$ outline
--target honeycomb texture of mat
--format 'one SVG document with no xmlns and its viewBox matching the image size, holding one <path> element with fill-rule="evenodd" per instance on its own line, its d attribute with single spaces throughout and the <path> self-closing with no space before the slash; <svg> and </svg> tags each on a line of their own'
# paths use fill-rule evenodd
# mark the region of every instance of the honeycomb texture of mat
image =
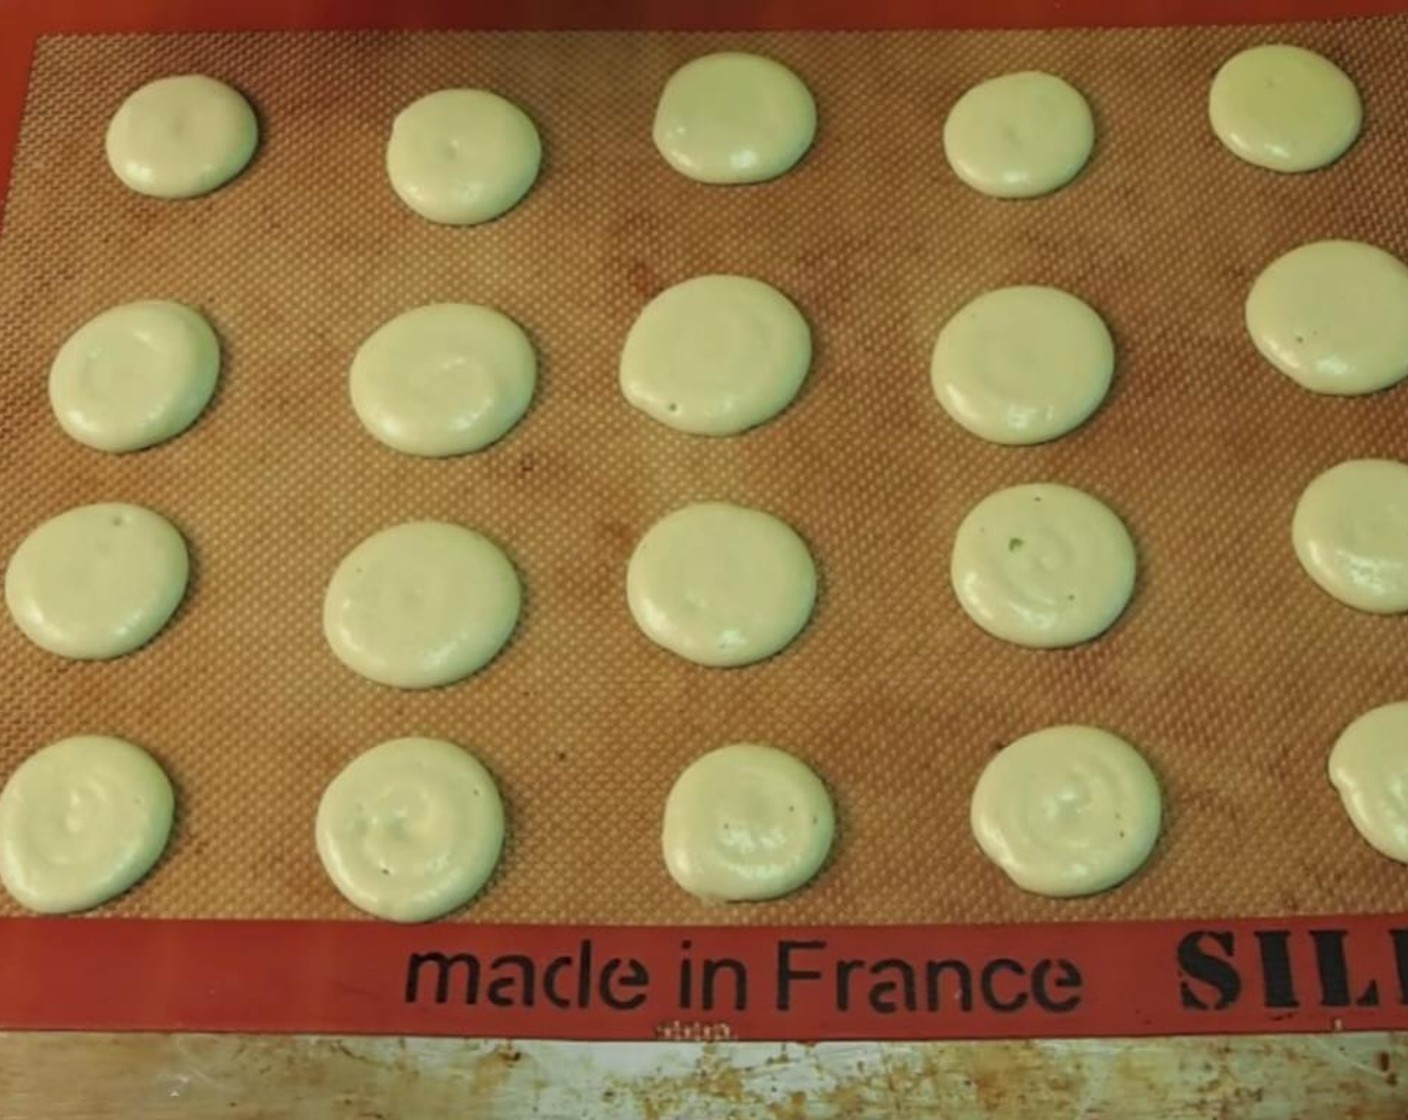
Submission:
<svg viewBox="0 0 1408 1120">
<path fill-rule="evenodd" d="M 323 785 L 355 753 L 397 735 L 442 735 L 471 747 L 502 783 L 511 836 L 499 874 L 460 919 L 562 922 L 972 922 L 1398 910 L 1408 896 L 1408 870 L 1379 857 L 1353 833 L 1324 774 L 1328 748 L 1350 719 L 1408 692 L 1408 619 L 1361 615 L 1330 600 L 1299 571 L 1288 532 L 1298 493 L 1317 472 L 1348 457 L 1408 455 L 1408 386 L 1357 401 L 1311 396 L 1261 361 L 1242 330 L 1242 299 L 1259 268 L 1297 243 L 1360 237 L 1407 257 L 1408 19 L 1272 28 L 909 34 L 250 34 L 54 38 L 39 43 L 0 252 L 0 548 L 6 556 L 41 519 L 86 501 L 137 501 L 170 516 L 193 544 L 194 588 L 171 626 L 143 652 L 109 664 L 68 663 L 30 646 L 7 619 L 0 627 L 0 771 L 52 739 L 83 732 L 119 733 L 153 750 L 180 790 L 179 831 L 155 874 L 101 916 L 354 917 L 319 868 L 311 828 Z M 518 635 L 485 673 L 435 693 L 400 693 L 354 677 L 329 654 L 320 631 L 323 588 L 342 555 L 376 529 L 420 517 L 454 519 L 503 543 L 527 585 Z M 1060 903 L 1022 894 L 982 857 L 968 830 L 968 797 L 985 760 L 1002 744 L 1042 726 L 1068 721 L 1102 724 L 1142 746 L 1167 792 L 1167 829 L 1148 868 L 1120 890 Z M 707 498 L 750 504 L 784 517 L 812 544 L 823 582 L 814 622 L 785 655 L 746 670 L 707 670 L 657 650 L 635 628 L 624 604 L 625 565 L 637 536 L 669 509 Z M 993 488 L 1043 479 L 1087 488 L 1125 517 L 1143 562 L 1133 605 L 1106 638 L 1068 652 L 1025 651 L 992 639 L 963 616 L 948 585 L 949 546 L 962 515 Z M 635 314 L 662 287 L 708 271 L 755 275 L 795 299 L 815 328 L 816 362 L 797 403 L 766 428 L 725 441 L 677 435 L 628 408 L 617 387 L 617 354 Z M 1057 284 L 1097 307 L 1117 337 L 1118 371 L 1107 405 L 1075 435 L 1036 449 L 989 446 L 949 422 L 931 395 L 927 361 L 940 324 L 984 289 L 1015 283 Z M 400 457 L 362 431 L 348 403 L 347 368 L 361 340 L 397 312 L 446 299 L 491 304 L 525 325 L 542 354 L 541 390 L 524 422 L 490 451 L 445 462 Z M 839 806 L 839 844 L 812 888 L 775 904 L 708 908 L 674 887 L 659 856 L 659 812 L 676 773 L 703 751 L 734 740 L 765 740 L 800 754 L 827 778 Z M 221 385 L 209 410 L 182 439 L 126 458 L 91 452 L 63 436 L 47 408 L 47 366 L 68 332 L 108 305 L 151 297 L 187 301 L 208 313 L 226 347 Z M 651 145 L 651 120 L 661 84 L 686 59 L 719 48 L 758 50 L 791 65 L 815 91 L 821 119 L 815 148 L 792 174 L 756 188 L 709 188 L 673 173 Z M 383 170 L 391 118 L 416 96 L 446 86 L 487 86 L 526 108 L 545 138 L 544 172 L 525 202 L 496 223 L 462 230 L 430 225 L 397 202 Z M 1206 121 L 1207 86 L 1218 65 L 1240 47 L 1285 40 L 1325 51 L 1359 83 L 1367 110 L 1361 140 L 1326 172 L 1284 177 L 1243 164 L 1219 146 Z M 1044 200 L 1005 203 L 977 195 L 952 176 L 941 155 L 941 122 L 957 95 L 980 79 L 1023 67 L 1058 72 L 1087 94 L 1099 121 L 1095 156 L 1075 184 Z M 245 175 L 204 200 L 170 204 L 130 194 L 104 166 L 103 129 L 124 96 L 147 79 L 205 72 L 243 89 L 261 115 L 263 143 Z"/>
</svg>

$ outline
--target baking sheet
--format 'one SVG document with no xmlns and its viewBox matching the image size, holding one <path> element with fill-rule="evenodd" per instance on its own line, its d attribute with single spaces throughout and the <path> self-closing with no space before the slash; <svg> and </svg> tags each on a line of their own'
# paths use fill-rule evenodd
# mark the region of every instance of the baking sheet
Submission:
<svg viewBox="0 0 1408 1120">
<path fill-rule="evenodd" d="M 145 651 L 108 665 L 61 662 L 0 626 L 0 770 L 52 739 L 89 730 L 122 734 L 151 748 L 180 788 L 178 835 L 154 876 L 100 914 L 171 917 L 354 917 L 318 867 L 311 825 L 321 787 L 355 753 L 394 735 L 438 734 L 469 745 L 497 774 L 509 806 L 510 840 L 498 875 L 462 918 L 538 922 L 970 922 L 1385 911 L 1402 907 L 1404 872 L 1357 839 L 1324 777 L 1324 757 L 1340 728 L 1367 708 L 1401 697 L 1404 620 L 1359 615 L 1327 599 L 1300 572 L 1288 542 L 1291 508 L 1308 479 L 1342 458 L 1403 455 L 1404 395 L 1333 401 L 1308 395 L 1260 361 L 1241 329 L 1242 296 L 1260 266 L 1303 240 L 1353 236 L 1408 256 L 1401 197 L 1408 91 L 1399 79 L 1408 21 L 1398 18 L 1334 25 L 951 34 L 295 33 L 50 38 L 39 42 L 0 250 L 0 470 L 11 484 L 0 512 L 0 547 L 7 555 L 34 524 L 72 504 L 137 501 L 170 515 L 192 542 L 197 578 L 175 624 Z M 528 605 L 513 645 L 482 675 L 435 693 L 395 693 L 349 674 L 323 646 L 321 592 L 340 556 L 379 527 L 420 517 L 459 520 L 501 541 L 524 577 Z M 1061 903 L 1022 894 L 982 858 L 967 831 L 967 796 L 990 752 L 1026 731 L 1066 720 L 1104 724 L 1142 746 L 1167 791 L 1167 831 L 1149 867 L 1123 889 Z M 757 505 L 795 524 L 817 555 L 824 588 L 812 626 L 786 655 L 747 670 L 706 670 L 655 649 L 636 630 L 624 605 L 624 568 L 635 539 L 665 511 L 705 498 Z M 1041 479 L 1088 488 L 1122 514 L 1139 543 L 1143 568 L 1132 608 L 1104 640 L 1062 653 L 1019 650 L 985 636 L 962 615 L 947 585 L 949 541 L 964 512 L 993 488 Z M 663 286 L 711 270 L 757 275 L 790 295 L 813 322 L 816 362 L 800 400 L 774 424 L 737 440 L 699 440 L 667 431 L 626 407 L 616 386 L 615 358 L 636 311 Z M 927 354 L 944 319 L 982 290 L 1016 282 L 1068 287 L 1102 312 L 1118 340 L 1119 368 L 1108 404 L 1079 434 L 1038 449 L 990 447 L 948 422 L 928 390 Z M 346 400 L 346 369 L 360 340 L 396 312 L 439 299 L 488 303 L 525 324 L 543 359 L 539 396 L 524 422 L 495 449 L 446 463 L 401 458 L 363 434 Z M 835 790 L 841 833 L 832 864 L 810 890 L 769 905 L 707 908 L 676 889 L 658 860 L 658 813 L 675 774 L 700 752 L 739 738 L 774 742 L 811 761 Z M 211 409 L 186 437 L 136 456 L 108 457 L 71 443 L 48 415 L 44 375 L 66 333 L 106 306 L 138 298 L 179 298 L 206 311 L 226 345 L 222 385 Z M 763 51 L 797 69 L 816 94 L 822 119 L 815 149 L 794 174 L 760 187 L 711 190 L 670 172 L 648 140 L 655 98 L 668 73 L 691 56 L 723 48 Z M 422 222 L 396 202 L 381 166 L 393 114 L 419 94 L 452 84 L 493 87 L 532 114 L 545 139 L 544 175 L 522 206 L 491 226 L 455 231 Z M 1367 105 L 1363 138 L 1336 167 L 1286 178 L 1243 165 L 1219 148 L 1205 124 L 1206 85 L 1222 59 L 1250 43 L 1281 39 L 1325 51 L 1354 77 Z M 1076 185 L 1043 201 L 1006 204 L 973 194 L 948 173 L 939 144 L 944 112 L 976 80 L 1021 67 L 1057 71 L 1084 91 L 1098 115 L 1097 153 Z M 170 205 L 128 194 L 103 166 L 102 130 L 126 92 L 152 77 L 194 70 L 230 80 L 252 98 L 264 127 L 262 150 L 241 180 L 202 201 Z"/>
</svg>

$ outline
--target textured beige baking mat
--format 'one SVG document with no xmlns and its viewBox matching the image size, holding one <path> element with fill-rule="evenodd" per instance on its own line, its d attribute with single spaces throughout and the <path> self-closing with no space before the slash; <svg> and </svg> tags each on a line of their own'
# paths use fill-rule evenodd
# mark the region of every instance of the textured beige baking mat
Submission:
<svg viewBox="0 0 1408 1120">
<path fill-rule="evenodd" d="M 30 646 L 7 620 L 0 624 L 0 770 L 68 733 L 118 733 L 150 747 L 179 785 L 176 841 L 153 876 L 102 915 L 354 917 L 322 875 L 311 836 L 320 790 L 348 759 L 383 738 L 443 735 L 471 747 L 497 774 L 510 810 L 510 840 L 498 875 L 462 918 L 540 922 L 966 922 L 1394 910 L 1408 898 L 1408 871 L 1376 855 L 1353 833 L 1323 772 L 1337 731 L 1366 708 L 1408 696 L 1408 619 L 1364 616 L 1330 601 L 1299 571 L 1288 536 L 1294 502 L 1315 473 L 1344 458 L 1408 453 L 1408 387 L 1357 401 L 1313 397 L 1262 363 L 1242 331 L 1243 295 L 1260 266 L 1307 239 L 1361 237 L 1408 257 L 1408 19 L 1274 28 L 899 34 L 249 34 L 54 38 L 39 44 L 0 253 L 0 547 L 7 556 L 32 526 L 69 506 L 107 499 L 145 503 L 171 517 L 192 543 L 196 578 L 175 623 L 144 651 L 107 665 L 66 662 Z M 477 678 L 433 693 L 396 692 L 352 676 L 324 647 L 320 615 L 324 584 L 344 552 L 376 529 L 418 518 L 450 518 L 489 533 L 507 548 L 527 585 L 527 608 L 513 644 Z M 1065 720 L 1107 725 L 1144 748 L 1167 792 L 1167 830 L 1146 870 L 1121 890 L 1058 904 L 1023 894 L 981 856 L 968 831 L 968 794 L 990 753 L 1022 733 Z M 813 546 L 824 584 L 814 622 L 789 652 L 761 666 L 727 672 L 692 666 L 650 645 L 626 612 L 623 572 L 635 539 L 662 513 L 702 498 L 756 505 L 793 523 Z M 1072 652 L 1028 652 L 988 638 L 963 616 L 948 587 L 949 542 L 965 511 L 993 488 L 1040 479 L 1088 488 L 1123 515 L 1143 560 L 1133 606 L 1107 637 Z M 617 389 L 616 358 L 635 313 L 663 286 L 706 272 L 740 272 L 776 284 L 814 325 L 816 363 L 798 402 L 773 424 L 741 438 L 713 441 L 672 433 L 628 408 Z M 1107 405 L 1083 430 L 1050 446 L 1016 450 L 980 443 L 944 417 L 928 387 L 928 354 L 943 320 L 980 291 L 1010 283 L 1055 283 L 1095 305 L 1118 339 L 1118 374 Z M 400 457 L 363 433 L 347 401 L 346 368 L 364 336 L 398 311 L 443 300 L 489 303 L 526 325 L 542 355 L 541 391 L 525 421 L 493 450 L 448 462 Z M 833 862 L 811 888 L 774 904 L 710 909 L 675 888 L 658 857 L 659 810 L 675 774 L 698 753 L 736 739 L 774 742 L 810 760 L 834 788 L 841 828 Z M 226 347 L 221 390 L 196 428 L 167 446 L 123 458 L 90 451 L 64 437 L 47 409 L 46 368 L 67 333 L 106 306 L 141 298 L 182 299 L 207 312 Z M 763 187 L 709 189 L 671 172 L 649 139 L 656 96 L 674 66 L 719 47 L 759 50 L 791 65 L 816 92 L 821 122 L 815 148 L 795 172 Z M 522 206 L 484 228 L 442 229 L 411 215 L 387 186 L 382 155 L 392 116 L 414 97 L 443 86 L 489 86 L 527 108 L 545 137 L 544 174 Z M 1367 108 L 1362 138 L 1337 166 L 1314 175 L 1279 176 L 1242 164 L 1219 147 L 1205 121 L 1207 85 L 1220 62 L 1243 45 L 1278 39 L 1324 50 L 1357 81 Z M 1099 120 L 1095 158 L 1074 186 L 1040 202 L 1000 203 L 967 190 L 947 170 L 939 143 L 945 110 L 973 82 L 1022 67 L 1055 70 L 1086 92 Z M 154 77 L 196 70 L 245 90 L 260 113 L 264 142 L 247 174 L 207 200 L 167 204 L 128 194 L 104 166 L 103 129 L 126 92 Z"/>
</svg>

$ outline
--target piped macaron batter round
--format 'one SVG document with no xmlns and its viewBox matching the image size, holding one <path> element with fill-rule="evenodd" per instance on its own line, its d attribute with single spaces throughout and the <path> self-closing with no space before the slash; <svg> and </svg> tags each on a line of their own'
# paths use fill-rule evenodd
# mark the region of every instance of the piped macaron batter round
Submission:
<svg viewBox="0 0 1408 1120">
<path fill-rule="evenodd" d="M 1079 91 L 1059 77 L 1044 72 L 1028 71 L 1004 74 L 972 87 L 957 100 L 944 123 L 943 138 L 944 153 L 955 174 L 972 189 L 994 197 L 1016 199 L 1046 195 L 1066 185 L 1082 171 L 1092 152 L 1095 138 L 1094 121 L 1088 104 Z"/>
<path fill-rule="evenodd" d="M 1266 44 L 1245 49 L 1226 61 L 1216 74 L 1209 90 L 1208 113 L 1213 132 L 1227 149 L 1246 162 L 1274 171 L 1293 173 L 1316 170 L 1337 161 L 1359 136 L 1363 110 L 1357 88 L 1344 72 L 1324 56 L 1301 47 L 1284 44 Z"/>
<path fill-rule="evenodd" d="M 1134 588 L 1137 563 L 1134 542 L 1120 518 L 1101 501 L 1075 488 L 1056 484 L 1026 484 L 994 492 L 974 507 L 962 522 L 955 537 L 951 563 L 951 582 L 961 607 L 975 623 L 994 636 L 1019 645 L 1041 648 L 1069 647 L 1095 638 L 1109 628 L 1126 608 Z"/>
<path fill-rule="evenodd" d="M 810 147 L 816 132 L 816 105 L 808 88 L 793 71 L 766 56 L 737 52 L 724 52 L 697 57 L 674 72 L 663 88 L 654 119 L 653 138 L 657 150 L 676 171 L 696 181 L 714 184 L 747 184 L 773 179 L 794 168 Z"/>
<path fill-rule="evenodd" d="M 619 377 L 624 396 L 636 408 L 664 425 L 689 433 L 714 436 L 735 435 L 774 418 L 791 403 L 807 375 L 812 356 L 811 331 L 801 313 L 787 297 L 762 281 L 740 276 L 710 275 L 685 281 L 661 292 L 643 309 L 628 334 L 620 360 Z"/>
<path fill-rule="evenodd" d="M 507 642 L 517 623 L 521 599 L 521 585 L 511 562 L 495 544 L 473 530 L 446 522 L 414 522 L 390 527 L 369 537 L 347 554 L 332 576 L 324 598 L 324 633 L 331 650 L 345 666 L 370 680 L 402 689 L 432 688 L 464 679 L 489 663 Z"/>
<path fill-rule="evenodd" d="M 219 340 L 204 317 L 192 308 L 171 301 L 143 301 L 114 307 L 87 321 L 66 340 L 53 361 L 49 376 L 49 398 L 56 420 L 70 437 L 97 450 L 119 453 L 140 450 L 173 438 L 193 424 L 208 404 L 216 386 L 221 360 Z"/>
<path fill-rule="evenodd" d="M 203 75 L 183 75 L 159 79 L 140 87 L 125 100 L 111 119 L 105 141 L 107 160 L 114 173 L 127 187 L 141 194 L 164 199 L 185 199 L 207 194 L 238 176 L 251 160 L 258 143 L 258 121 L 245 97 L 227 84 Z"/>
<path fill-rule="evenodd" d="M 5 601 L 12 619 L 31 641 L 50 652 L 73 659 L 100 660 L 122 656 L 146 644 L 166 625 L 185 595 L 190 561 L 182 534 L 162 516 L 144 507 L 116 502 L 74 508 L 41 524 L 24 539 L 11 558 L 5 574 Z"/>
<path fill-rule="evenodd" d="M 426 457 L 446 457 L 480 450 L 504 436 L 522 418 L 531 403 L 536 383 L 537 359 L 532 344 L 518 323 L 492 308 L 466 304 L 434 304 L 404 312 L 381 326 L 360 346 L 350 369 L 349 388 L 353 407 L 364 428 L 380 442 L 403 453 Z"/>
<path fill-rule="evenodd" d="M 971 828 L 983 852 L 1025 891 L 1057 897 L 1081 896 L 1105 890 L 1127 879 L 1145 863 L 1158 838 L 1162 817 L 1162 801 L 1157 779 L 1142 755 L 1124 739 L 1097 727 L 1058 726 L 1032 733 L 1009 744 L 992 757 L 980 776 L 971 800 Z"/>
<path fill-rule="evenodd" d="M 1353 721 L 1339 736 L 1328 759 L 1329 778 L 1340 795 L 1345 813 L 1364 840 L 1381 853 L 1401 863 L 1408 863 L 1408 702 L 1395 702 L 1373 709 Z"/>
<path fill-rule="evenodd" d="M 537 179 L 542 155 L 541 139 L 530 117 L 516 105 L 495 93 L 480 89 L 447 89 L 428 94 L 403 109 L 395 118 L 386 152 L 387 173 L 393 190 L 410 209 L 434 223 L 462 226 L 491 221 L 516 206 L 527 194 Z"/>
<path fill-rule="evenodd" d="M 1408 464 L 1390 460 L 1375 459 L 1345 461 L 1321 473 L 1304 489 L 1292 519 L 1292 543 L 1303 569 L 1322 590 L 1346 605 L 1371 613 L 1390 614 L 1408 611 Z"/>
<path fill-rule="evenodd" d="M 472 754 L 453 743 L 431 738 L 404 738 L 379 744 L 355 758 L 327 785 L 318 808 L 314 835 L 320 860 L 336 888 L 353 905 L 376 916 L 399 922 L 430 921 L 461 907 L 477 895 L 498 865 L 505 834 L 504 808 L 492 775 Z"/>
<path fill-rule="evenodd" d="M 810 618 L 817 590 L 816 566 L 804 541 L 788 524 L 771 515 L 754 509 L 718 502 L 686 506 L 662 518 L 640 539 L 628 565 L 627 602 L 637 624 L 650 640 L 692 662 L 715 667 L 733 667 L 757 662 L 778 653 L 795 639 Z"/>
<path fill-rule="evenodd" d="M 89 909 L 126 891 L 153 868 L 167 845 L 174 814 L 174 793 L 165 772 L 148 753 L 130 742 L 109 736 L 83 735 L 57 741 L 27 757 L 9 778 L 0 794 L 0 881 L 11 896 L 29 910 L 44 913 L 67 913 Z"/>
<path fill-rule="evenodd" d="M 1390 387 L 1408 375 L 1408 265 L 1380 248 L 1361 242 L 1334 240 L 1305 244 L 1282 255 L 1261 271 L 1249 292 L 1245 306 L 1245 325 L 1255 346 L 1267 361 L 1302 387 L 1317 393 L 1343 396 L 1368 394 Z"/>
<path fill-rule="evenodd" d="M 941 329 L 931 360 L 931 383 L 937 399 L 949 416 L 971 433 L 993 442 L 1012 445 L 1036 444 L 1057 438 L 1082 425 L 1101 405 L 1112 381 L 1115 359 L 1113 340 L 1101 317 L 1079 298 L 1053 287 L 1021 286 L 988 291 L 962 307 Z"/>
<path fill-rule="evenodd" d="M 683 889 L 707 901 L 744 901 L 776 898 L 795 891 L 811 880 L 823 865 L 832 846 L 836 822 L 831 799 L 821 779 L 801 760 L 772 746 L 756 744 L 734 744 L 714 750 L 695 760 L 679 775 L 666 801 L 662 831 L 662 849 L 668 872 Z"/>
</svg>

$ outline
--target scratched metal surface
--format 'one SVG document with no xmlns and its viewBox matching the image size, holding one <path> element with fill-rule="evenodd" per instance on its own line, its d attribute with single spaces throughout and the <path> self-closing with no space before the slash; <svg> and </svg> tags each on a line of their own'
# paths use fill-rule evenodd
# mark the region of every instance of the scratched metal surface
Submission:
<svg viewBox="0 0 1408 1120">
<path fill-rule="evenodd" d="M 1118 1120 L 1401 1120 L 1408 1112 L 1408 1039 L 1380 1034 L 1119 1041 L 887 1045 L 865 1044 L 603 1045 L 449 1040 L 0 1034 L 0 1117 L 4 1120 L 156 1120 L 218 1116 L 238 1120 L 296 1115 L 301 1120 L 412 1120 L 422 1117 L 600 1118 L 604 1120 L 773 1120 L 941 1117 L 950 1120 L 1044 1116 Z"/>
</svg>

